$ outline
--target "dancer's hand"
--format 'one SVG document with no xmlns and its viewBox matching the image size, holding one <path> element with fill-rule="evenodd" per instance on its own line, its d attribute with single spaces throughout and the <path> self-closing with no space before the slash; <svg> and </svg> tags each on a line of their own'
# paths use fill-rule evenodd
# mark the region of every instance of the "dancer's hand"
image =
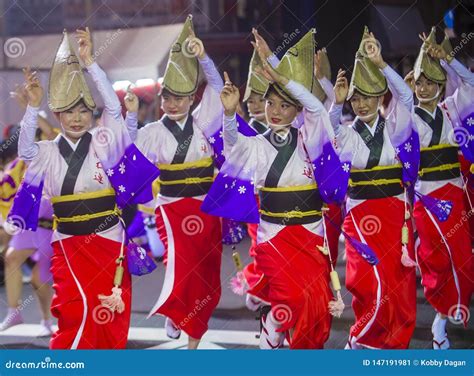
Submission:
<svg viewBox="0 0 474 376">
<path fill-rule="evenodd" d="M 204 58 L 206 53 L 205 50 L 202 40 L 197 37 L 196 36 L 193 30 L 191 30 L 191 35 L 189 39 L 188 41 L 187 39 L 187 51 L 194 56 L 200 59 Z"/>
<path fill-rule="evenodd" d="M 139 100 L 137 96 L 133 92 L 130 84 L 127 89 L 127 93 L 124 99 L 124 103 L 126 108 L 128 112 L 138 112 L 139 106 Z"/>
<path fill-rule="evenodd" d="M 345 76 L 345 71 L 341 69 L 339 69 L 335 84 L 333 89 L 334 91 L 335 99 L 335 103 L 338 104 L 343 104 L 347 98 L 349 87 L 347 78 Z"/>
<path fill-rule="evenodd" d="M 427 49 L 426 51 L 430 57 L 431 55 L 432 59 L 445 60 L 449 62 L 454 58 L 446 52 L 441 45 L 428 41 L 426 34 L 424 32 L 421 34 L 419 34 L 419 38 L 427 45 Z"/>
<path fill-rule="evenodd" d="M 288 78 L 282 75 L 275 70 L 268 62 L 264 57 L 264 53 L 262 52 L 261 48 L 257 46 L 257 51 L 262 61 L 262 68 L 255 66 L 255 72 L 265 77 L 268 81 L 277 83 L 282 86 L 286 86 L 290 80 Z"/>
<path fill-rule="evenodd" d="M 415 86 L 414 71 L 412 70 L 405 76 L 404 80 L 408 86 L 409 86 L 413 93 L 415 90 Z"/>
<path fill-rule="evenodd" d="M 240 96 L 239 89 L 231 82 L 227 72 L 224 72 L 224 87 L 221 92 L 220 97 L 224 108 L 224 112 L 226 116 L 233 116 L 236 112 L 239 106 Z"/>
<path fill-rule="evenodd" d="M 32 72 L 31 71 L 30 67 L 28 67 L 23 69 L 23 73 L 25 78 L 25 82 L 24 86 L 28 100 L 28 105 L 35 107 L 39 107 L 42 101 L 44 92 L 39 80 L 38 76 L 36 71 Z"/>
<path fill-rule="evenodd" d="M 263 55 L 265 60 L 273 54 L 264 38 L 259 34 L 256 28 L 252 28 L 252 34 L 254 35 L 255 41 L 251 42 L 255 49 L 260 49 Z"/>
<path fill-rule="evenodd" d="M 314 56 L 314 76 L 319 80 L 323 78 L 324 78 L 324 74 L 322 71 L 321 65 L 322 63 L 322 56 L 325 51 L 323 48 L 322 50 L 318 50 Z"/>
<path fill-rule="evenodd" d="M 92 41 L 90 32 L 88 27 L 84 30 L 76 29 L 76 37 L 79 47 L 79 56 L 85 65 L 87 66 L 91 65 L 94 61 L 92 54 Z"/>
<path fill-rule="evenodd" d="M 364 39 L 364 47 L 366 55 L 379 69 L 386 68 L 387 64 L 383 59 L 381 53 L 381 48 L 380 44 L 371 31 L 369 37 Z"/>
</svg>

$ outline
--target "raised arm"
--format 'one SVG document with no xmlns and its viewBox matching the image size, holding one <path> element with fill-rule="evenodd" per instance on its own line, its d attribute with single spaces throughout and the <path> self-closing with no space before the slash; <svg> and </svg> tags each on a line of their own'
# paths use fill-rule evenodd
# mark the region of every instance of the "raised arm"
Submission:
<svg viewBox="0 0 474 376">
<path fill-rule="evenodd" d="M 42 88 L 36 72 L 32 72 L 29 68 L 23 70 L 25 78 L 25 89 L 28 101 L 28 103 L 25 114 L 20 124 L 20 132 L 18 144 L 18 154 L 20 158 L 26 161 L 31 161 L 39 154 L 39 147 L 35 141 L 35 137 L 38 124 L 38 117 L 39 109 L 43 96 L 43 88 Z"/>
<path fill-rule="evenodd" d="M 463 117 L 467 115 L 472 107 L 472 99 L 474 95 L 474 73 L 470 72 L 467 68 L 449 54 L 446 51 L 442 46 L 436 43 L 430 42 L 427 49 L 428 54 L 434 59 L 439 59 L 441 64 L 448 64 L 456 73 L 462 82 L 451 96 L 447 96 L 443 102 L 443 104 L 447 106 L 449 111 L 452 113 L 452 117 L 456 113 Z M 424 41 L 427 41 L 426 36 L 424 35 L 419 37 Z"/>
<path fill-rule="evenodd" d="M 273 68 L 275 68 L 279 65 L 280 61 L 276 55 L 275 54 L 271 54 L 267 59 L 267 60 Z"/>
<path fill-rule="evenodd" d="M 453 95 L 458 88 L 462 85 L 462 81 L 461 79 L 453 68 L 446 62 L 442 60 L 442 61 L 439 62 L 446 72 L 447 78 L 445 86 L 445 97 L 448 97 Z"/>
<path fill-rule="evenodd" d="M 400 101 L 410 110 L 414 107 L 413 93 L 410 88 L 401 76 L 398 75 L 390 66 L 386 65 L 382 70 L 383 73 L 387 80 L 389 88 L 392 94 L 395 99 Z"/>
<path fill-rule="evenodd" d="M 135 142 L 137 138 L 138 132 L 138 114 L 137 112 L 133 112 L 127 111 L 125 121 L 128 132 L 133 143 L 134 142 Z"/>
<path fill-rule="evenodd" d="M 47 119 L 38 112 L 38 126 L 42 133 L 45 139 L 50 140 L 54 139 L 57 135 L 55 129 L 51 123 L 49 123 Z M 28 110 L 27 109 L 28 103 L 28 96 L 26 92 L 25 85 L 18 85 L 13 92 L 10 92 L 10 96 L 15 99 L 20 108 L 24 111 Z"/>
<path fill-rule="evenodd" d="M 104 111 L 105 111 L 115 118 L 119 118 L 121 115 L 121 107 L 120 102 L 114 90 L 112 85 L 108 79 L 105 73 L 99 66 L 96 62 L 87 67 L 88 72 L 90 73 L 92 78 L 95 83 L 104 103 Z"/>
<path fill-rule="evenodd" d="M 318 79 L 318 81 L 322 88 L 328 99 L 331 103 L 334 102 L 335 98 L 334 95 L 333 86 L 330 80 L 326 77 L 322 77 L 321 79 Z"/>
<path fill-rule="evenodd" d="M 342 113 L 343 106 L 348 94 L 348 81 L 345 75 L 346 71 L 339 69 L 335 84 L 333 89 L 333 93 L 334 100 L 329 111 L 329 116 L 331 124 L 336 135 L 340 134 L 342 130 L 347 128 L 341 126 L 340 121 Z"/>
<path fill-rule="evenodd" d="M 216 92 L 220 93 L 224 85 L 221 77 L 214 63 L 210 57 L 206 54 L 203 43 L 200 39 L 193 35 L 192 39 L 190 40 L 188 48 L 197 57 L 199 62 L 206 77 L 207 82 Z"/>
<path fill-rule="evenodd" d="M 462 82 L 471 86 L 474 86 L 474 73 L 469 71 L 469 69 L 462 64 L 444 49 L 440 44 L 429 42 L 424 34 L 419 36 L 423 41 L 428 43 L 427 53 L 433 58 L 439 60 L 441 65 L 446 69 L 452 69 L 458 75 Z"/>
<path fill-rule="evenodd" d="M 318 81 L 327 97 L 330 102 L 334 102 L 334 95 L 333 86 L 328 78 L 324 75 L 323 64 L 324 54 L 326 53 L 325 49 L 321 49 L 323 50 L 318 50 L 314 56 L 314 75 Z"/>
<path fill-rule="evenodd" d="M 402 103 L 411 111 L 414 105 L 413 97 L 413 93 L 402 77 L 399 76 L 384 60 L 381 54 L 381 49 L 377 47 L 379 45 L 372 32 L 366 40 L 367 45 L 369 49 L 368 57 L 383 73 L 387 80 L 389 88 L 392 94 L 394 99 Z"/>
<path fill-rule="evenodd" d="M 255 49 L 259 50 L 261 54 L 261 58 L 263 58 L 274 68 L 275 68 L 279 65 L 280 61 L 278 58 L 270 49 L 267 42 L 265 40 L 258 32 L 256 28 L 252 28 L 252 34 L 254 35 L 255 41 L 252 41 L 251 43 Z"/>
<path fill-rule="evenodd" d="M 447 69 L 451 68 L 463 82 L 471 86 L 474 86 L 474 73 L 472 72 L 466 67 L 456 59 L 453 58 L 449 63 L 445 60 L 441 60 L 440 62 L 443 67 Z"/>
<path fill-rule="evenodd" d="M 105 73 L 94 60 L 92 56 L 92 42 L 90 32 L 88 27 L 84 30 L 76 30 L 76 36 L 79 46 L 78 52 L 81 59 L 85 65 L 87 70 L 91 76 L 104 102 L 104 110 L 109 114 L 115 118 L 119 118 L 121 115 L 121 107 L 120 102 L 112 86 Z"/>
<path fill-rule="evenodd" d="M 294 98 L 298 100 L 307 111 L 315 113 L 321 113 L 326 111 L 322 103 L 308 90 L 302 85 L 292 80 L 288 80 L 288 82 L 285 86 L 286 88 L 291 94 Z"/>
<path fill-rule="evenodd" d="M 198 59 L 201 66 L 206 77 L 208 83 L 216 92 L 220 92 L 223 88 L 224 84 L 220 75 L 214 63 L 210 57 L 206 54 Z"/>
<path fill-rule="evenodd" d="M 336 135 L 340 134 L 341 126 L 341 122 L 342 110 L 344 105 L 343 104 L 339 104 L 335 102 L 332 102 L 331 106 L 328 112 L 331 124 L 333 128 Z"/>
<path fill-rule="evenodd" d="M 132 142 L 136 142 L 138 131 L 138 118 L 139 100 L 137 96 L 133 92 L 130 85 L 127 89 L 127 93 L 124 99 L 124 103 L 127 111 L 125 120 L 126 126 Z"/>
<path fill-rule="evenodd" d="M 34 159 L 39 152 L 39 147 L 35 141 L 36 131 L 38 127 L 38 119 L 39 107 L 33 107 L 28 105 L 25 113 L 20 123 L 20 130 L 18 144 L 18 155 L 22 160 L 26 161 L 30 161 Z"/>
<path fill-rule="evenodd" d="M 221 101 L 224 108 L 223 129 L 224 148 L 224 152 L 227 153 L 237 144 L 238 138 L 238 134 L 236 118 L 236 113 L 240 98 L 240 94 L 238 89 L 231 81 L 226 71 L 224 73 L 225 84 L 220 95 Z"/>
</svg>

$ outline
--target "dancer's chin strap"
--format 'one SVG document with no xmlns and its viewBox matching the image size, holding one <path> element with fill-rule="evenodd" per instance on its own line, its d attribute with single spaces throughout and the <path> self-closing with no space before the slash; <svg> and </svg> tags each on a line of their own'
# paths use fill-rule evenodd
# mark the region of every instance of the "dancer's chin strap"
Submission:
<svg viewBox="0 0 474 376">
<path fill-rule="evenodd" d="M 357 116 L 358 118 L 364 122 L 368 121 L 370 119 L 379 113 L 379 108 L 376 108 L 378 109 L 374 112 L 370 114 L 363 116 Z"/>
<path fill-rule="evenodd" d="M 439 97 L 439 96 L 441 92 L 441 90 L 438 84 L 438 88 L 436 93 L 433 97 L 429 98 L 421 98 L 417 96 L 418 101 L 421 103 L 426 103 L 430 102 Z"/>
<path fill-rule="evenodd" d="M 184 112 L 186 113 L 174 114 L 166 114 L 170 119 L 174 121 L 179 121 L 176 119 L 179 119 L 184 117 L 189 114 L 187 113 L 189 112 Z"/>
<path fill-rule="evenodd" d="M 255 118 L 255 120 L 257 116 L 261 116 L 265 114 L 263 112 L 259 113 L 253 113 L 249 112 L 249 116 L 252 118 Z"/>
<path fill-rule="evenodd" d="M 267 125 L 273 127 L 271 128 L 275 130 L 276 131 L 280 130 L 278 129 L 281 128 L 290 126 L 294 123 L 282 124 L 276 124 L 269 122 L 267 122 Z"/>
<path fill-rule="evenodd" d="M 63 135 L 67 137 L 69 135 L 74 136 L 72 137 L 80 138 L 92 128 L 91 124 L 86 130 L 78 132 L 67 130 L 60 124 Z"/>
</svg>

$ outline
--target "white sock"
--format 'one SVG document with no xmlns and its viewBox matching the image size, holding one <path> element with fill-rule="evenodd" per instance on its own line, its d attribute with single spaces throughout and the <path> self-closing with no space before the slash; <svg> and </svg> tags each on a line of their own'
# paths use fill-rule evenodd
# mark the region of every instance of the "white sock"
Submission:
<svg viewBox="0 0 474 376">
<path fill-rule="evenodd" d="M 444 338 L 446 334 L 446 325 L 447 319 L 442 319 L 440 314 L 438 312 L 432 324 L 432 330 L 433 336 L 436 340 Z"/>
<path fill-rule="evenodd" d="M 53 327 L 52 326 L 52 320 L 50 319 L 42 319 L 40 324 L 49 328 Z"/>
<path fill-rule="evenodd" d="M 280 327 L 281 326 L 278 322 L 273 316 L 272 312 L 270 311 L 267 316 L 267 318 L 265 322 L 265 325 L 269 334 L 269 336 L 268 334 L 270 340 L 273 344 L 280 343 L 284 338 L 284 333 L 278 332 L 277 331 Z"/>
<path fill-rule="evenodd" d="M 20 311 L 16 308 L 9 307 L 8 310 L 7 316 L 8 314 L 8 316 L 13 315 L 20 315 Z"/>
</svg>

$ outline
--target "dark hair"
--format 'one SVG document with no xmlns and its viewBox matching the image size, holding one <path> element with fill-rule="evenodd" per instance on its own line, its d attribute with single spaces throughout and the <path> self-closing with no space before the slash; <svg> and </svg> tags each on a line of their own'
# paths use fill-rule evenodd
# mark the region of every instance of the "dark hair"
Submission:
<svg viewBox="0 0 474 376">
<path fill-rule="evenodd" d="M 149 106 L 150 103 L 147 101 L 139 97 L 138 99 L 139 103 L 139 109 L 143 108 L 144 107 Z"/>
<path fill-rule="evenodd" d="M 19 132 L 19 128 L 16 132 L 7 139 L 2 142 L 0 146 L 0 159 L 2 162 L 4 164 L 11 160 L 12 160 L 17 157 L 18 151 L 18 144 Z"/>
<path fill-rule="evenodd" d="M 277 91 L 273 85 L 270 85 L 265 93 L 263 97 L 267 100 L 269 98 L 270 94 L 274 94 L 283 100 L 291 105 L 296 107 L 297 111 L 299 112 L 303 110 L 303 106 L 300 105 L 292 102 L 288 101 L 288 99 L 284 97 Z"/>
<path fill-rule="evenodd" d="M 167 95 L 175 96 L 176 97 L 192 97 L 194 94 L 178 95 L 174 93 L 173 93 L 167 89 L 163 87 L 160 93 L 160 96 Z"/>
<path fill-rule="evenodd" d="M 271 94 L 274 94 L 283 99 L 281 95 L 277 92 L 273 85 L 270 85 L 266 91 L 263 96 L 266 99 L 268 99 Z"/>
</svg>

